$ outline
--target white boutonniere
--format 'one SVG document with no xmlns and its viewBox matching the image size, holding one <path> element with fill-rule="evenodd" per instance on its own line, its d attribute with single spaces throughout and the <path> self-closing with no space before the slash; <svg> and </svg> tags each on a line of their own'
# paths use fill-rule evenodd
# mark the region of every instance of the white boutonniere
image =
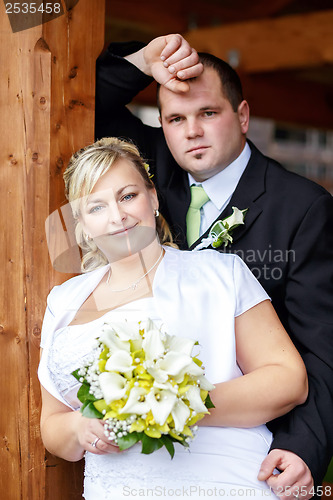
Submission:
<svg viewBox="0 0 333 500">
<path fill-rule="evenodd" d="M 233 241 L 231 234 L 235 228 L 244 223 L 245 216 L 248 209 L 239 210 L 237 207 L 232 207 L 233 211 L 231 215 L 227 217 L 222 220 L 219 220 L 213 224 L 209 232 L 208 237 L 203 239 L 193 250 L 200 250 L 207 247 L 211 245 L 214 248 L 219 248 L 223 243 L 225 247 L 226 246 Z"/>
</svg>

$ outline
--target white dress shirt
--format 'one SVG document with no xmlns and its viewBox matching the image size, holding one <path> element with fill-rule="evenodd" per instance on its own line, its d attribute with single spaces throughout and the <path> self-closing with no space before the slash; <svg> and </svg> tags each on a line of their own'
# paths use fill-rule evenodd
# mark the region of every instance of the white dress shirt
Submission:
<svg viewBox="0 0 333 500">
<path fill-rule="evenodd" d="M 239 156 L 233 162 L 220 172 L 212 177 L 201 183 L 194 180 L 194 179 L 190 173 L 188 173 L 189 185 L 195 185 L 202 186 L 210 199 L 201 209 L 201 215 L 200 236 L 208 229 L 228 204 L 247 165 L 251 155 L 251 150 L 247 142 L 245 147 Z"/>
</svg>

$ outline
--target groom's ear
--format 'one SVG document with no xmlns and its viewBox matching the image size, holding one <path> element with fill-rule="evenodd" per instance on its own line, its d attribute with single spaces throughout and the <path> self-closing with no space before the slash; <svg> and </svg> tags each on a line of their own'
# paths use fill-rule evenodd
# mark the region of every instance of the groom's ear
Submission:
<svg viewBox="0 0 333 500">
<path fill-rule="evenodd" d="M 246 100 L 243 100 L 238 107 L 237 112 L 239 119 L 241 130 L 243 134 L 247 134 L 249 126 L 249 119 L 250 113 L 249 106 Z"/>
</svg>

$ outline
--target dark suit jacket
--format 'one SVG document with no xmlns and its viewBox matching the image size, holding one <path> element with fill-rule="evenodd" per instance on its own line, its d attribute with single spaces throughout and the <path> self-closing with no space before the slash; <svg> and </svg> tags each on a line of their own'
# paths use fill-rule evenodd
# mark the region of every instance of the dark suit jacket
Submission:
<svg viewBox="0 0 333 500">
<path fill-rule="evenodd" d="M 241 256 L 269 294 L 280 318 L 300 352 L 308 370 L 310 391 L 307 402 L 286 415 L 268 424 L 274 435 L 272 447 L 290 450 L 300 456 L 308 465 L 317 484 L 321 482 L 332 454 L 333 442 L 333 198 L 327 191 L 313 182 L 287 171 L 275 161 L 264 156 L 249 142 L 252 152 L 250 160 L 228 205 L 218 219 L 231 214 L 231 207 L 248 208 L 244 226 L 240 226 L 235 230 L 232 245 L 218 250 L 236 253 Z M 97 69 L 96 137 L 113 136 L 129 138 L 135 142 L 151 167 L 160 198 L 160 210 L 168 221 L 181 248 L 186 249 L 185 217 L 190 201 L 190 194 L 187 175 L 175 162 L 166 144 L 161 128 L 148 127 L 130 113 L 125 107 L 141 89 L 153 81 L 121 57 L 139 49 L 138 44 L 124 44 L 113 44 L 99 59 Z"/>
</svg>

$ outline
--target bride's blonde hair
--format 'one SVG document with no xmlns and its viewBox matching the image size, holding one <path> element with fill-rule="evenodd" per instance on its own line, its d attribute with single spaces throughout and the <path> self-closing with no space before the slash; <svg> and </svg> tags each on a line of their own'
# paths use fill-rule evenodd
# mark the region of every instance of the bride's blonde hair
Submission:
<svg viewBox="0 0 333 500">
<path fill-rule="evenodd" d="M 65 189 L 66 198 L 70 202 L 74 219 L 76 224 L 75 229 L 76 241 L 83 251 L 83 256 L 81 264 L 81 268 L 83 272 L 91 271 L 107 264 L 108 261 L 104 254 L 99 249 L 92 239 L 89 239 L 87 235 L 84 231 L 80 219 L 80 209 L 82 197 L 88 196 L 92 191 L 98 180 L 107 172 L 117 160 L 122 159 L 126 160 L 132 163 L 143 179 L 145 184 L 146 188 L 150 190 L 155 189 L 154 185 L 149 176 L 146 165 L 141 157 L 139 152 L 135 145 L 127 141 L 112 137 L 108 137 L 97 141 L 73 154 L 64 173 Z M 176 246 L 173 242 L 172 236 L 168 224 L 160 213 L 156 220 L 156 230 L 160 240 L 161 244 Z"/>
</svg>

